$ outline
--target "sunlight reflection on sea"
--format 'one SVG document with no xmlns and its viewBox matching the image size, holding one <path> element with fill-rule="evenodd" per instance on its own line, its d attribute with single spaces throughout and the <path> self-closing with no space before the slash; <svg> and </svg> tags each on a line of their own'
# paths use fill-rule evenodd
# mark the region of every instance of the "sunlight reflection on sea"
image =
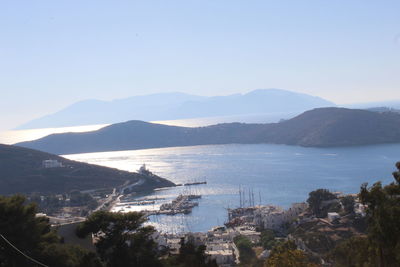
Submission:
<svg viewBox="0 0 400 267">
<path fill-rule="evenodd" d="M 227 219 L 227 208 L 237 207 L 239 203 L 238 190 L 240 186 L 246 190 L 246 199 L 249 193 L 254 194 L 255 204 L 272 204 L 287 207 L 292 203 L 306 200 L 309 192 L 318 188 L 327 188 L 334 191 L 341 191 L 345 193 L 358 193 L 361 184 L 365 182 L 371 183 L 380 180 L 387 182 L 392 180 L 391 175 L 395 162 L 399 160 L 398 153 L 400 149 L 400 144 L 342 148 L 309 148 L 281 145 L 261 144 L 259 145 L 218 145 L 187 147 L 179 147 L 130 151 L 122 151 L 66 155 L 70 159 L 107 166 L 129 171 L 135 171 L 144 163 L 153 173 L 177 183 L 182 183 L 207 180 L 207 184 L 187 187 L 182 186 L 155 191 L 147 197 L 165 198 L 161 201 L 157 201 L 154 205 L 124 208 L 124 212 L 152 208 L 171 201 L 180 194 L 185 193 L 200 194 L 199 205 L 193 209 L 192 213 L 187 215 L 166 215 L 150 216 L 150 223 L 164 231 L 173 232 L 180 230 L 205 231 L 216 225 L 222 225 Z"/>
</svg>

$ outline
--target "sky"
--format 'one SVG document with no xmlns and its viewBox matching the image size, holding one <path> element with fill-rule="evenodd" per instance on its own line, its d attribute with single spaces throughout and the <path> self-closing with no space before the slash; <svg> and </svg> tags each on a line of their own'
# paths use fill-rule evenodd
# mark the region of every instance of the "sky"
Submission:
<svg viewBox="0 0 400 267">
<path fill-rule="evenodd" d="M 338 104 L 400 99 L 400 1 L 338 0 L 334 1 L 282 0 L 277 1 L 195 0 L 125 1 L 80 0 L 34 1 L 7 0 L 0 2 L 0 116 L 0 129 L 9 129 L 37 117 L 57 111 L 70 104 L 85 99 L 95 99 L 108 100 L 152 93 L 176 91 L 200 95 L 223 95 L 246 92 L 261 88 L 278 88 L 320 96 Z"/>
</svg>

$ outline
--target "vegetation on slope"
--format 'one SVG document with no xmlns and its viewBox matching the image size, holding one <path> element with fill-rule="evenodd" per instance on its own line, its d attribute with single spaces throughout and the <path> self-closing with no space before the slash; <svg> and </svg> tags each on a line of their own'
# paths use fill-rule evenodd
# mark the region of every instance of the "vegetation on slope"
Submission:
<svg viewBox="0 0 400 267">
<path fill-rule="evenodd" d="M 77 246 L 68 245 L 62 244 L 61 239 L 51 228 L 47 217 L 36 217 L 37 210 L 35 204 L 25 204 L 26 200 L 23 196 L 6 197 L 0 196 L 0 267 L 41 266 L 33 261 L 37 261 L 48 266 L 71 267 L 101 267 L 102 265 L 96 254 Z"/>
<path fill-rule="evenodd" d="M 139 190 L 148 190 L 160 187 L 172 186 L 174 184 L 159 177 L 151 177 L 110 168 L 78 162 L 72 161 L 55 155 L 20 147 L 5 145 L 0 145 L 0 194 L 30 193 L 35 192 L 46 194 L 51 193 L 62 193 L 69 192 L 73 190 L 87 190 L 103 188 L 111 188 L 119 186 L 128 181 L 131 183 L 143 178 L 146 182 L 136 189 Z M 49 159 L 56 160 L 62 163 L 63 167 L 57 168 L 43 168 L 42 162 Z"/>
<path fill-rule="evenodd" d="M 297 249 L 297 246 L 292 241 L 288 241 L 282 244 L 279 244 L 273 248 L 270 255 L 263 265 L 266 267 L 279 267 L 283 266 L 288 267 L 315 267 L 319 266 L 311 261 L 310 257 L 306 253 L 301 250 Z"/>
<path fill-rule="evenodd" d="M 363 267 L 371 267 L 400 266 L 400 161 L 396 164 L 397 170 L 393 175 L 395 181 L 385 186 L 378 182 L 370 187 L 366 184 L 362 185 L 358 198 L 366 208 L 366 217 L 358 216 L 350 207 L 354 205 L 354 200 L 349 196 L 340 199 L 341 210 L 339 211 L 341 218 L 330 222 L 325 218 L 318 218 L 301 223 L 295 227 L 291 234 L 297 242 L 301 241 L 307 248 L 306 250 L 319 257 L 323 258 L 334 266 L 342 267 L 346 266 Z M 335 201 L 330 194 L 320 189 L 310 193 L 310 209 L 314 215 L 322 217 L 322 209 L 325 216 L 327 212 L 336 211 Z"/>
</svg>

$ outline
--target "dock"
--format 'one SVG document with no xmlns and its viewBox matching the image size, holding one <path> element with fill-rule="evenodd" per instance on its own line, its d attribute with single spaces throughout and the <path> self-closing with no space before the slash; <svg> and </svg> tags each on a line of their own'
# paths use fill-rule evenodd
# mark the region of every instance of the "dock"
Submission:
<svg viewBox="0 0 400 267">
<path fill-rule="evenodd" d="M 202 195 L 180 195 L 170 203 L 165 203 L 160 206 L 160 210 L 151 212 L 151 215 L 159 215 L 163 214 L 167 215 L 184 214 L 189 214 L 192 210 L 194 207 L 198 206 L 198 202 L 193 201 L 202 197 L 200 196 Z"/>
</svg>

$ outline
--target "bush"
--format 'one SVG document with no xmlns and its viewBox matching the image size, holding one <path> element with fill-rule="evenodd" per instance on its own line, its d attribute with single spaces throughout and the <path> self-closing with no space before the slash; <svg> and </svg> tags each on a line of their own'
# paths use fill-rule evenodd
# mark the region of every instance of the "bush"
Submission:
<svg viewBox="0 0 400 267">
<path fill-rule="evenodd" d="M 238 236 L 234 238 L 234 242 L 238 249 L 240 254 L 240 256 L 239 258 L 240 262 L 245 264 L 247 263 L 251 263 L 256 257 L 254 250 L 252 248 L 252 244 L 250 240 L 247 237 L 243 236 Z"/>
<path fill-rule="evenodd" d="M 328 190 L 326 189 L 318 189 L 309 193 L 309 197 L 307 200 L 310 209 L 316 216 L 321 218 L 327 216 L 327 213 L 329 209 L 329 206 L 326 206 L 322 205 L 324 201 L 327 201 L 337 199 L 337 197 Z"/>
</svg>

